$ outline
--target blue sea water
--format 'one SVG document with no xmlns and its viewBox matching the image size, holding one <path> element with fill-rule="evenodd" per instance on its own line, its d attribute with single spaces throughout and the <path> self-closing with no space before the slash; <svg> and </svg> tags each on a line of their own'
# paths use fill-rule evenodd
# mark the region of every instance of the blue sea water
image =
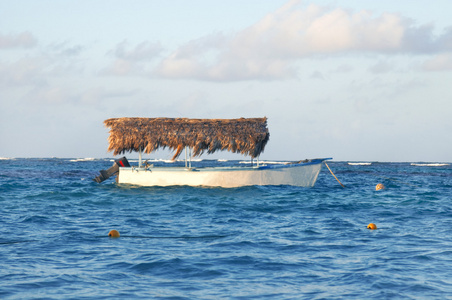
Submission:
<svg viewBox="0 0 452 300">
<path fill-rule="evenodd" d="M 422 164 L 374 162 L 370 165 L 350 165 L 346 162 L 328 162 L 329 166 L 346 188 L 341 187 L 327 169 L 323 167 L 315 188 L 305 188 L 285 186 L 233 188 L 153 187 L 118 186 L 112 178 L 100 185 L 91 180 L 99 171 L 113 165 L 109 159 L 83 160 L 50 158 L 46 159 L 0 159 L 0 299 L 443 299 L 452 298 L 452 165 L 434 166 Z M 108 232 L 114 228 L 120 232 L 121 238 L 108 238 Z M 219 162 L 205 160 L 194 164 L 211 165 Z M 375 191 L 376 183 L 383 183 L 387 189 Z M 377 224 L 378 230 L 367 230 L 370 222 Z M 230 161 L 220 163 L 226 165 L 239 163 Z"/>
</svg>

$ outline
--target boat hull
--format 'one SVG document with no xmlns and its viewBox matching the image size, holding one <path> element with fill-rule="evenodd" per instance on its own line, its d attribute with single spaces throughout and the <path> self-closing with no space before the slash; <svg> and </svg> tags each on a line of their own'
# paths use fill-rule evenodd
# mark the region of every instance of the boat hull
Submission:
<svg viewBox="0 0 452 300">
<path fill-rule="evenodd" d="M 322 166 L 323 158 L 302 163 L 253 167 L 230 167 L 208 168 L 193 168 L 195 169 L 173 167 L 163 168 L 119 168 L 118 184 L 131 184 L 143 186 L 175 186 L 179 185 L 217 187 L 231 188 L 236 187 L 258 185 L 290 185 L 295 186 L 310 187 L 314 186 Z"/>
</svg>

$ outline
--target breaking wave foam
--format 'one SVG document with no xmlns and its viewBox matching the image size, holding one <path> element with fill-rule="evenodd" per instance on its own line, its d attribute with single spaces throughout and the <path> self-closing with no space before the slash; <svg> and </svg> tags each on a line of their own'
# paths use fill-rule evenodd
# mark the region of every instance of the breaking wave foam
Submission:
<svg viewBox="0 0 452 300">
<path fill-rule="evenodd" d="M 421 166 L 434 167 L 443 166 L 447 166 L 450 164 L 446 163 L 411 163 L 412 166 Z"/>
<path fill-rule="evenodd" d="M 72 159 L 68 161 L 73 162 L 78 162 L 89 161 L 93 161 L 96 159 L 94 158 L 78 158 L 76 159 Z"/>
</svg>

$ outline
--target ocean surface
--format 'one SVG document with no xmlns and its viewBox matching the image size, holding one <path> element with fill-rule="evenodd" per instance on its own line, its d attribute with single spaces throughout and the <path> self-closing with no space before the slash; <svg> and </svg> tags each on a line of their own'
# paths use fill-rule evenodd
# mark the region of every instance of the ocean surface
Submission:
<svg viewBox="0 0 452 300">
<path fill-rule="evenodd" d="M 26 159 L 0 159 L 0 299 L 452 299 L 452 164 L 434 164 L 422 162 L 353 164 L 332 161 L 327 164 L 345 187 L 341 186 L 324 165 L 314 188 L 306 188 L 285 186 L 232 188 L 154 187 L 118 186 L 112 178 L 100 184 L 91 181 L 100 171 L 113 165 L 111 159 Z M 239 161 L 193 161 L 193 165 L 239 165 Z M 121 238 L 109 238 L 108 234 L 113 228 L 120 232 Z M 368 223 L 376 223 L 378 230 L 367 230 Z M 382 182 L 387 189 L 376 191 L 375 185 Z M 164 161 L 154 161 L 156 165 L 169 165 Z"/>
</svg>

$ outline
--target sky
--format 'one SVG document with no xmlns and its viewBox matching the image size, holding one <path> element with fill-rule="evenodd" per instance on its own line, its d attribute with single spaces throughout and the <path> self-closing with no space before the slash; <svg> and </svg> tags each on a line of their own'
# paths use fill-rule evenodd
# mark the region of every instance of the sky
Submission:
<svg viewBox="0 0 452 300">
<path fill-rule="evenodd" d="M 151 0 L 117 1 L 0 0 L 0 157 L 21 157 L 104 158 L 113 156 L 108 150 L 108 129 L 102 124 L 105 119 L 116 117 L 232 118 L 267 117 L 270 139 L 260 159 L 265 160 L 298 160 L 308 158 L 331 157 L 336 161 L 452 162 L 452 20 L 450 16 L 452 1 L 370 0 L 267 1 Z M 202 158 L 243 159 L 241 155 L 222 152 Z M 159 151 L 148 157 L 166 159 L 172 157 L 171 152 Z"/>
</svg>

